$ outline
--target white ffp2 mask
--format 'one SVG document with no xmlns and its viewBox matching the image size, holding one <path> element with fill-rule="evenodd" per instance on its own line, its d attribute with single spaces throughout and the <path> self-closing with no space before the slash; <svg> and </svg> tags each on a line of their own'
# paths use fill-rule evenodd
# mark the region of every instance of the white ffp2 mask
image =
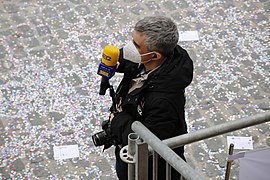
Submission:
<svg viewBox="0 0 270 180">
<path fill-rule="evenodd" d="M 145 62 L 141 62 L 141 57 L 152 53 L 154 52 L 149 52 L 141 55 L 132 41 L 128 42 L 123 48 L 123 55 L 124 59 L 126 59 L 132 62 L 136 63 L 140 63 L 144 64 L 150 62 L 151 60 L 150 58 L 149 60 Z"/>
</svg>

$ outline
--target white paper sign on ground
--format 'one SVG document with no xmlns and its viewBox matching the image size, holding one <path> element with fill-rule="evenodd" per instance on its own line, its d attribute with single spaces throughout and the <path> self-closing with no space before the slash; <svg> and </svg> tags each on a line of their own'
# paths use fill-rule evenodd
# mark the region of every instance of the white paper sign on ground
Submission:
<svg viewBox="0 0 270 180">
<path fill-rule="evenodd" d="M 231 143 L 234 144 L 234 150 L 252 150 L 253 148 L 253 144 L 252 137 L 248 137 L 232 136 L 227 136 L 227 140 L 228 150 Z"/>
<path fill-rule="evenodd" d="M 198 31 L 179 31 L 179 41 L 195 41 L 199 40 L 199 35 Z"/>
<path fill-rule="evenodd" d="M 54 153 L 54 158 L 55 160 L 59 160 L 73 158 L 79 157 L 79 152 L 78 145 L 65 145 L 63 146 L 55 146 L 53 147 Z"/>
</svg>

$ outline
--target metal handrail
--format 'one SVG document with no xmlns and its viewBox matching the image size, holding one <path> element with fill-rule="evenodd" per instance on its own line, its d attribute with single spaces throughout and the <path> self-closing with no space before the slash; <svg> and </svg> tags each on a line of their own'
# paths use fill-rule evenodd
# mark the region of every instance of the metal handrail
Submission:
<svg viewBox="0 0 270 180">
<path fill-rule="evenodd" d="M 175 153 L 172 149 L 188 144 L 209 138 L 237 130 L 263 123 L 270 121 L 270 111 L 237 120 L 232 121 L 211 127 L 175 137 L 162 141 L 159 139 L 149 130 L 141 123 L 137 121 L 132 124 L 132 130 L 140 136 L 146 143 L 150 145 L 149 150 L 150 153 L 157 152 L 161 156 L 185 178 L 190 180 L 201 179 L 205 179 L 205 177 L 193 169 Z"/>
<path fill-rule="evenodd" d="M 266 112 L 248 117 L 242 118 L 237 120 L 231 121 L 218 125 L 203 129 L 197 131 L 182 135 L 167 139 L 163 141 L 166 144 L 171 148 L 173 149 L 188 144 L 202 140 L 230 132 L 248 127 L 256 125 L 270 121 L 270 111 Z"/>
<path fill-rule="evenodd" d="M 205 179 L 203 175 L 201 174 L 200 174 L 191 167 L 181 158 L 170 148 L 163 142 L 159 139 L 148 129 L 140 122 L 137 121 L 132 124 L 132 130 L 136 133 L 148 144 L 162 157 L 183 176 L 187 179 L 192 180 Z"/>
</svg>

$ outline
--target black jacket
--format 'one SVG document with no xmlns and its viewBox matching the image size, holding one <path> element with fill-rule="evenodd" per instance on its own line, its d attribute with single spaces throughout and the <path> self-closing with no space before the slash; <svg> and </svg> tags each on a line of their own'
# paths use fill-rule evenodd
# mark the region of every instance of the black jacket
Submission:
<svg viewBox="0 0 270 180">
<path fill-rule="evenodd" d="M 125 74 L 116 92 L 116 102 L 122 106 L 123 112 L 116 113 L 111 125 L 112 129 L 112 133 L 116 136 L 118 143 L 123 145 L 127 145 L 127 137 L 130 132 L 132 132 L 131 125 L 136 120 L 140 121 L 158 137 L 162 140 L 187 133 L 187 129 L 184 112 L 185 102 L 185 94 L 184 96 L 185 88 L 191 83 L 193 76 L 193 63 L 188 54 L 184 49 L 179 46 L 177 46 L 171 56 L 167 57 L 161 67 L 151 74 L 142 88 L 134 90 L 132 93 L 127 94 L 130 82 L 132 78 L 136 77 L 141 70 L 141 67 L 136 64 L 124 59 L 121 52 L 119 60 L 120 64 L 117 71 Z M 138 113 L 138 105 L 143 101 L 144 105 L 142 108 L 142 113 Z"/>
</svg>

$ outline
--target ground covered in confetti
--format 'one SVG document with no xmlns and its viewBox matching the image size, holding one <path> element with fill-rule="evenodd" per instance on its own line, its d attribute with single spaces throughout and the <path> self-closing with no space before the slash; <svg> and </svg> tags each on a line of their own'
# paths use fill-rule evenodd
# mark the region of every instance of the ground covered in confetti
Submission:
<svg viewBox="0 0 270 180">
<path fill-rule="evenodd" d="M 114 164 L 113 148 L 103 152 L 101 147 L 94 147 L 90 137 L 101 130 L 101 122 L 107 119 L 111 101 L 109 95 L 103 96 L 98 95 L 100 78 L 96 73 L 104 45 L 112 44 L 121 47 L 131 38 L 131 31 L 134 24 L 137 20 L 147 15 L 165 15 L 171 17 L 177 24 L 180 31 L 198 31 L 200 39 L 196 41 L 182 41 L 178 44 L 187 49 L 194 62 L 195 69 L 193 84 L 186 89 L 187 104 L 186 109 L 187 120 L 190 132 L 197 130 L 270 110 L 270 87 L 269 22 L 270 0 L 245 0 L 241 1 L 223 0 L 210 1 L 206 0 L 160 1 L 134 0 L 12 0 L 10 1 L 0 1 L 0 179 L 116 179 Z M 202 172 L 210 179 L 224 179 L 227 152 L 226 135 L 252 136 L 255 149 L 270 146 L 270 125 L 267 123 L 213 138 L 186 146 L 186 156 L 191 166 Z M 81 157 L 65 160 L 54 160 L 53 147 L 61 145 L 78 145 Z M 238 179 L 239 164 L 235 161 L 231 173 L 232 179 Z M 116 86 L 120 79 L 121 75 L 116 75 L 111 82 Z"/>
</svg>

